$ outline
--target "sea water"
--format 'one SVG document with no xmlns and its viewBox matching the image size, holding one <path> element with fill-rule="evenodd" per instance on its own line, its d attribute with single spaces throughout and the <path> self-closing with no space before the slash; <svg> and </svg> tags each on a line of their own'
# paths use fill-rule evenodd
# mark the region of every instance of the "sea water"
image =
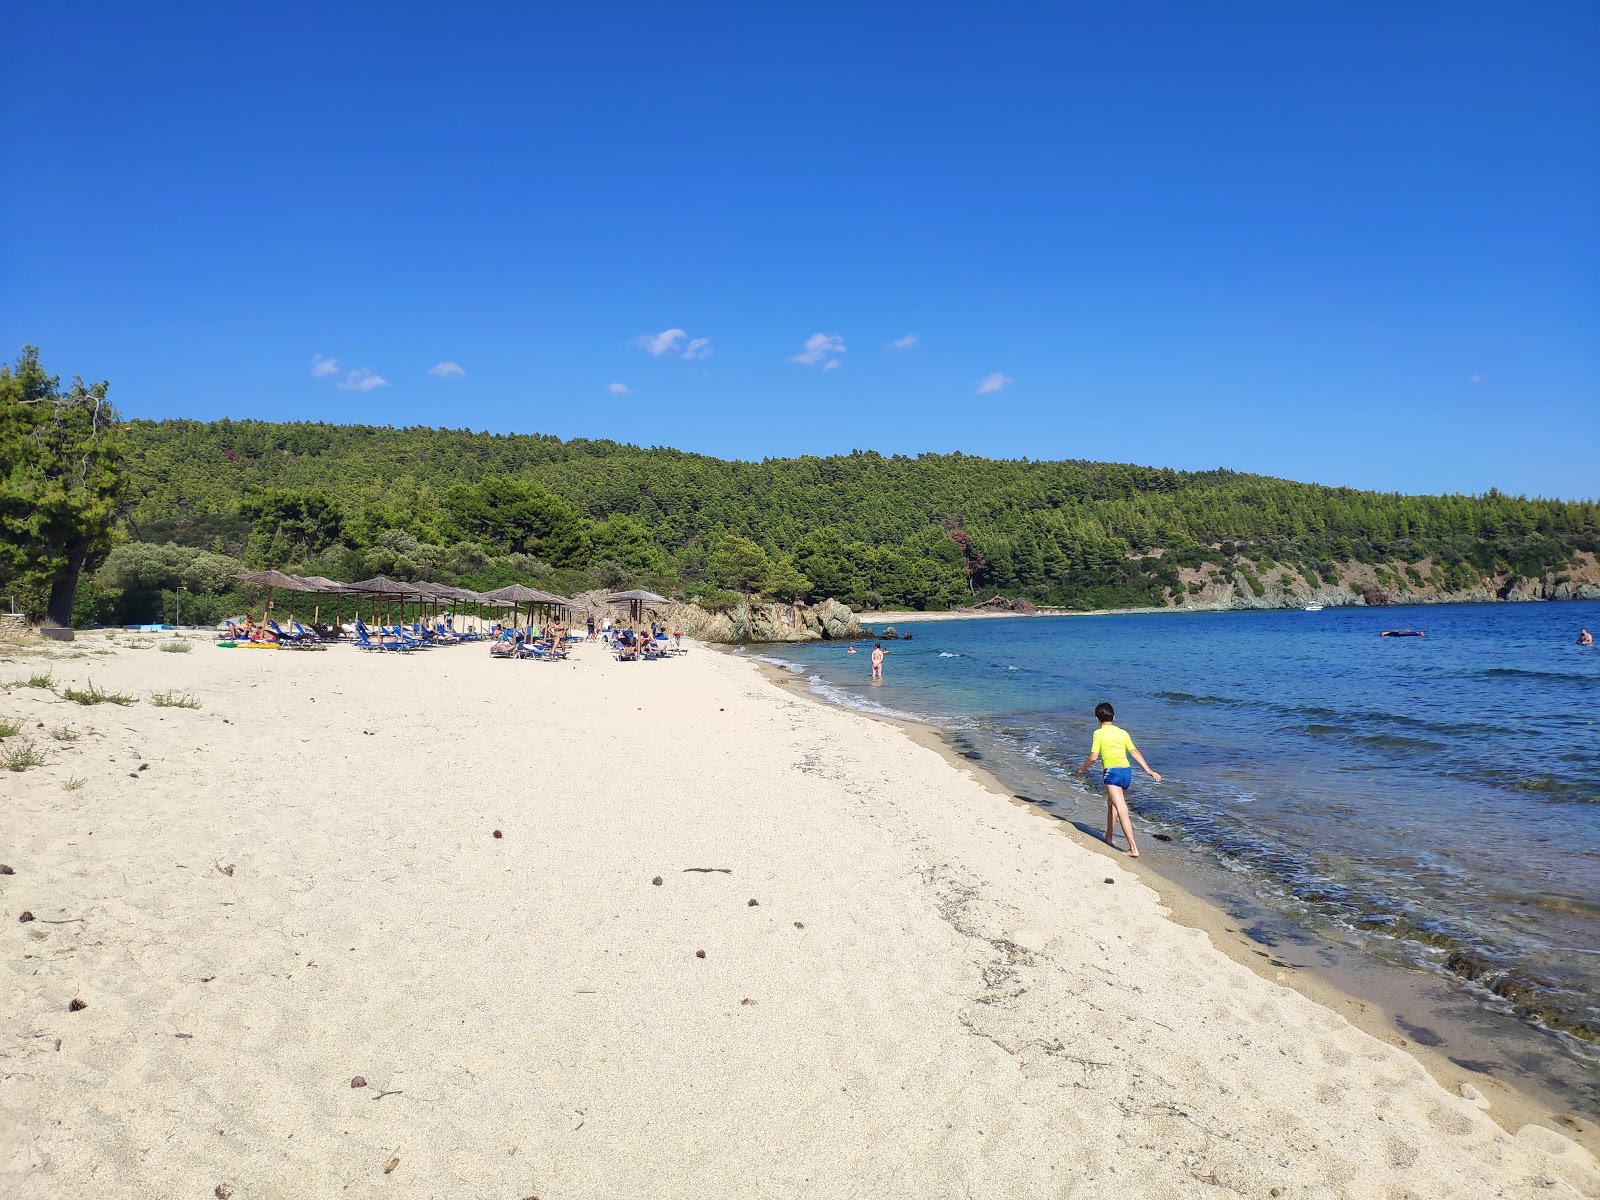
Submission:
<svg viewBox="0 0 1600 1200">
<path fill-rule="evenodd" d="M 1090 832 L 1104 821 L 1097 781 L 1072 776 L 1088 750 L 1095 703 L 1107 699 L 1163 781 L 1155 785 L 1137 772 L 1129 800 L 1146 855 L 1159 834 L 1162 854 L 1178 853 L 1221 873 L 1282 919 L 1388 961 L 1428 970 L 1506 1021 L 1532 1027 L 1591 1084 L 1577 1089 L 1594 1103 L 1600 1032 L 1600 648 L 1575 645 L 1579 628 L 1600 629 L 1600 602 L 1570 602 L 965 620 L 907 623 L 912 640 L 890 641 L 884 681 L 870 681 L 869 643 L 771 647 L 756 651 L 806 675 L 812 689 L 835 703 L 933 724 L 1034 802 Z M 1421 628 L 1425 637 L 1379 637 L 1383 629 Z"/>
</svg>

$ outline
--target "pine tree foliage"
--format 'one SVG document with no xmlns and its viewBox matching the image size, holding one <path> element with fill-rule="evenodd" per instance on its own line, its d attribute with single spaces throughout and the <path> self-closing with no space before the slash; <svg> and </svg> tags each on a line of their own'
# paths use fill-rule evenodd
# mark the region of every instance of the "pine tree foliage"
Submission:
<svg viewBox="0 0 1600 1200">
<path fill-rule="evenodd" d="M 1087 461 L 994 460 L 963 455 L 884 456 L 873 452 L 741 462 L 609 442 L 436 429 L 246 422 L 134 421 L 126 426 L 134 497 L 129 536 L 142 541 L 204 547 L 284 568 L 316 558 L 330 572 L 361 569 L 398 532 L 417 547 L 391 552 L 414 570 L 463 581 L 532 566 L 567 586 L 640 582 L 659 587 L 728 587 L 727 539 L 753 544 L 767 561 L 761 589 L 924 608 L 941 607 L 998 591 L 1049 604 L 1102 607 L 1157 603 L 1180 590 L 1176 567 L 1273 561 L 1312 579 L 1332 582 L 1334 563 L 1420 564 L 1457 588 L 1499 571 L 1534 576 L 1564 568 L 1577 550 L 1600 551 L 1600 505 L 1506 496 L 1413 496 L 1317 486 L 1223 470 L 1194 472 Z M 447 560 L 476 552 L 483 560 L 477 572 L 457 571 Z"/>
</svg>

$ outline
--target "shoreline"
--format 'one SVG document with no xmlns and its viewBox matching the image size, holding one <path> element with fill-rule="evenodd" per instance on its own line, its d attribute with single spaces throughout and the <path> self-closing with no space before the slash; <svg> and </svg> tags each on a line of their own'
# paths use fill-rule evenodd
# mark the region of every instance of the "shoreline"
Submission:
<svg viewBox="0 0 1600 1200">
<path fill-rule="evenodd" d="M 1432 1038 L 1431 1030 L 1403 1029 L 1393 1001 L 1397 990 L 1390 987 L 1386 996 L 1360 995 L 1338 985 L 1336 969 L 1284 961 L 1292 952 L 1251 939 L 1239 921 L 1213 900 L 1198 894 L 1153 863 L 1149 853 L 1133 860 L 1075 821 L 1052 814 L 1011 787 L 987 766 L 968 760 L 947 731 L 933 724 L 836 704 L 808 688 L 805 676 L 731 647 L 715 647 L 730 656 L 746 658 L 775 687 L 819 705 L 887 726 L 944 759 L 951 769 L 970 776 L 984 788 L 1049 824 L 1075 844 L 1119 864 L 1157 892 L 1172 921 L 1205 934 L 1215 948 L 1264 979 L 1291 989 L 1339 1015 L 1364 1032 L 1412 1055 L 1441 1086 L 1455 1092 L 1464 1084 L 1480 1089 L 1494 1102 L 1489 1114 L 1508 1132 L 1537 1121 L 1600 1156 L 1600 1121 L 1558 1105 L 1555 1096 L 1492 1072 L 1469 1070 L 1450 1058 L 1447 1046 L 1439 1049 L 1416 1037 Z M 1372 962 L 1359 971 L 1375 980 L 1402 971 L 1422 984 L 1418 990 L 1445 991 L 1445 981 L 1395 965 Z"/>
<path fill-rule="evenodd" d="M 1170 615 L 1298 611 L 1306 611 L 1304 602 L 1277 605 L 1235 604 L 1152 606 L 1087 610 L 1073 610 L 1042 607 L 1031 613 L 974 610 L 918 611 L 895 613 L 865 611 L 854 614 L 861 625 L 887 626 L 945 620 L 1021 618 Z M 1412 597 L 1393 600 L 1383 605 L 1368 605 L 1363 602 L 1324 605 L 1319 611 L 1376 611 L 1388 609 L 1429 608 L 1454 605 L 1473 606 L 1482 605 L 1592 603 L 1594 599 L 1578 596 L 1563 598 L 1527 597 L 1515 598 L 1467 598 L 1447 596 L 1435 598 Z"/>
<path fill-rule="evenodd" d="M 867 1195 L 922 1200 L 1008 1195 L 1284 1195 L 1582 1197 L 1600 1192 L 1600 1164 L 1572 1138 L 1532 1121 L 1508 1133 L 1509 1097 L 1441 1087 L 1416 1058 L 1220 951 L 1212 936 L 1174 920 L 1174 891 L 1120 856 L 1089 854 L 937 746 L 772 683 L 750 664 L 702 646 L 658 663 L 620 663 L 588 644 L 560 663 L 492 661 L 481 645 L 388 655 L 221 651 L 202 638 L 121 634 L 38 651 L 0 650 L 0 712 L 45 750 L 45 764 L 7 777 L 0 899 L 35 919 L 0 922 L 9 1004 L 0 1015 L 0 1189 L 11 1195 L 366 1195 L 579 1198 Z M 92 683 L 119 700 L 88 708 L 63 695 Z"/>
</svg>

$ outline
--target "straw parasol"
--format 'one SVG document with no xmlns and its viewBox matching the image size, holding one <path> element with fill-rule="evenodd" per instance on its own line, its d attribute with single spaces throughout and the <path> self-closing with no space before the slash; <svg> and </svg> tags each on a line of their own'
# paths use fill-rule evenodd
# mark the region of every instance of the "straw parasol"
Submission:
<svg viewBox="0 0 1600 1200">
<path fill-rule="evenodd" d="M 347 590 L 370 599 L 376 602 L 394 600 L 402 602 L 415 598 L 415 592 L 411 585 L 380 575 L 371 578 L 346 585 Z M 357 609 L 357 620 L 359 620 L 359 603 Z"/>
<path fill-rule="evenodd" d="M 606 599 L 607 604 L 627 603 L 629 607 L 631 623 L 638 625 L 642 620 L 642 612 L 644 604 L 665 605 L 671 603 L 664 597 L 644 589 L 634 589 L 609 595 Z"/>
<path fill-rule="evenodd" d="M 279 589 L 297 592 L 309 592 L 318 590 L 315 586 L 298 577 L 274 570 L 239 573 L 234 577 L 241 582 L 267 587 L 268 591 L 267 603 L 263 613 L 262 623 L 265 624 L 273 607 L 273 593 Z"/>
<path fill-rule="evenodd" d="M 297 576 L 301 581 L 312 586 L 310 590 L 318 594 L 328 594 L 341 595 L 347 591 L 347 585 L 343 583 L 319 576 Z M 313 625 L 317 624 L 320 619 L 320 600 L 314 604 Z M 336 605 L 335 621 L 338 622 L 338 614 Z"/>
<path fill-rule="evenodd" d="M 531 622 L 533 605 L 561 605 L 563 601 L 553 594 L 521 584 L 512 584 L 483 594 L 487 600 L 510 603 L 514 609 L 523 604 L 528 604 Z"/>
</svg>

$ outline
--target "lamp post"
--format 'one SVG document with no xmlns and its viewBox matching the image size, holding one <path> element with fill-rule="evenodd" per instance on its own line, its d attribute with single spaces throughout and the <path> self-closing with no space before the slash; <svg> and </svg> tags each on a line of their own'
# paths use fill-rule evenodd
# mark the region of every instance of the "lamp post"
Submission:
<svg viewBox="0 0 1600 1200">
<path fill-rule="evenodd" d="M 176 610 L 174 626 L 181 628 L 181 593 L 188 590 L 185 586 L 181 585 L 176 589 L 175 596 L 175 606 Z"/>
</svg>

